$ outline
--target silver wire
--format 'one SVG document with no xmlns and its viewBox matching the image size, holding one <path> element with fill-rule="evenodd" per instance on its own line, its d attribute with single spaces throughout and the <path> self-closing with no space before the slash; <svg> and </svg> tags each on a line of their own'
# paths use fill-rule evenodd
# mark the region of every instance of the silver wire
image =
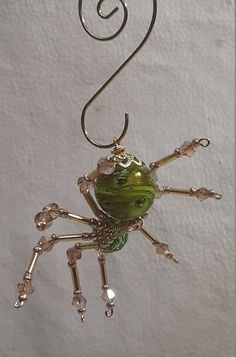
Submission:
<svg viewBox="0 0 236 357">
<path fill-rule="evenodd" d="M 140 43 L 132 53 L 112 75 L 108 79 L 98 90 L 85 105 L 82 111 L 81 118 L 81 125 L 84 135 L 89 142 L 93 145 L 99 148 L 111 148 L 115 146 L 115 141 L 110 144 L 100 144 L 94 141 L 89 135 L 86 129 L 85 124 L 85 117 L 87 110 L 95 100 L 114 79 L 126 66 L 135 56 L 147 41 L 153 29 L 156 20 L 157 14 L 157 0 L 153 0 L 153 11 L 151 21 L 147 32 L 141 43 Z M 127 22 L 128 16 L 128 9 L 126 4 L 123 0 L 119 0 L 123 6 L 124 12 L 124 18 L 121 27 L 113 35 L 106 37 L 102 37 L 98 36 L 89 30 L 88 26 L 87 26 L 82 14 L 82 6 L 83 0 L 79 0 L 78 4 L 78 8 L 79 16 L 81 23 L 86 32 L 93 38 L 102 41 L 106 41 L 111 40 L 117 37 L 121 32 L 124 28 Z M 105 0 L 99 0 L 97 6 L 97 12 L 99 16 L 103 19 L 109 19 L 120 9 L 117 7 L 108 14 L 104 15 L 101 8 Z M 115 140 L 119 143 L 124 137 L 127 131 L 129 122 L 129 117 L 128 113 L 125 113 L 125 121 L 123 130 L 120 136 Z"/>
<path fill-rule="evenodd" d="M 83 10 L 82 9 L 82 5 L 83 1 L 79 0 L 78 5 L 78 11 L 80 20 L 83 27 L 86 32 L 93 38 L 100 41 L 107 41 L 112 40 L 118 36 L 122 31 L 126 25 L 128 18 L 128 11 L 126 3 L 122 0 L 118 0 L 122 3 L 124 13 L 123 15 L 123 19 L 122 23 L 120 27 L 115 33 L 111 35 L 106 37 L 102 37 L 98 35 L 97 35 L 91 31 L 89 29 L 82 14 Z M 105 0 L 99 0 L 97 6 L 97 13 L 99 17 L 106 20 L 110 19 L 119 9 L 118 7 L 115 7 L 109 14 L 105 15 L 102 10 L 102 6 Z"/>
</svg>

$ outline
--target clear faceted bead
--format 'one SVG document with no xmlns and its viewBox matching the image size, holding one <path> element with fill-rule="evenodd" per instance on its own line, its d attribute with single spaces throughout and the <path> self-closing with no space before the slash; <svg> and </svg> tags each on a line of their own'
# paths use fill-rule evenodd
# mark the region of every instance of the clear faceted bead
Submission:
<svg viewBox="0 0 236 357">
<path fill-rule="evenodd" d="M 185 141 L 179 149 L 179 151 L 181 154 L 182 155 L 190 157 L 194 154 L 195 150 L 195 148 L 191 141 Z"/>
<path fill-rule="evenodd" d="M 167 255 L 169 252 L 169 246 L 167 244 L 163 243 L 160 243 L 156 244 L 156 250 L 157 254 L 162 255 Z"/>
<path fill-rule="evenodd" d="M 43 211 L 50 212 L 51 217 L 54 219 L 56 219 L 58 216 L 59 212 L 59 208 L 58 204 L 54 203 L 50 203 L 50 204 L 45 207 L 44 207 Z"/>
<path fill-rule="evenodd" d="M 83 295 L 75 295 L 73 298 L 72 302 L 72 306 L 73 304 L 77 309 L 82 311 L 85 310 L 86 306 L 87 300 Z"/>
<path fill-rule="evenodd" d="M 97 167 L 100 174 L 111 175 L 113 172 L 114 174 L 116 163 L 114 161 L 110 161 L 106 158 L 101 158 L 98 163 L 98 165 Z"/>
<path fill-rule="evenodd" d="M 86 178 L 86 176 L 82 177 L 81 176 L 78 180 L 78 183 L 80 190 L 81 193 L 84 194 L 88 193 L 92 188 L 93 190 L 94 184 L 94 182 L 93 181 Z"/>
<path fill-rule="evenodd" d="M 106 303 L 112 303 L 115 297 L 115 292 L 110 288 L 107 288 L 103 289 L 103 292 L 101 297 L 104 301 Z"/>
<path fill-rule="evenodd" d="M 36 224 L 37 229 L 41 231 L 45 230 L 45 229 L 50 227 L 52 224 L 53 219 L 51 215 L 47 212 L 39 212 L 35 217 L 34 221 Z"/>
<path fill-rule="evenodd" d="M 30 282 L 26 282 L 22 283 L 19 283 L 17 286 L 19 293 L 24 293 L 28 295 L 33 293 L 33 289 L 34 291 L 33 287 L 32 287 Z"/>
<path fill-rule="evenodd" d="M 197 191 L 196 189 L 195 195 L 200 201 L 201 199 L 201 201 L 206 199 L 211 196 L 211 191 L 203 187 L 199 188 Z"/>
</svg>

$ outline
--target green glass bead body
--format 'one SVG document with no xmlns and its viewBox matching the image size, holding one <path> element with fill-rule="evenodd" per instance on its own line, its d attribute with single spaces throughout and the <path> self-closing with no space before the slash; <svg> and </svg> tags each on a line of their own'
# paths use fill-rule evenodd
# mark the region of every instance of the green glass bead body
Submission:
<svg viewBox="0 0 236 357">
<path fill-rule="evenodd" d="M 142 162 L 137 159 L 131 162 L 128 167 L 124 167 L 118 163 L 114 172 L 115 173 L 109 175 L 101 174 L 97 177 L 95 184 L 95 195 L 98 203 L 105 213 L 118 220 L 127 220 L 142 216 L 147 212 L 152 205 L 155 197 L 156 185 L 156 179 L 151 170 Z"/>
</svg>

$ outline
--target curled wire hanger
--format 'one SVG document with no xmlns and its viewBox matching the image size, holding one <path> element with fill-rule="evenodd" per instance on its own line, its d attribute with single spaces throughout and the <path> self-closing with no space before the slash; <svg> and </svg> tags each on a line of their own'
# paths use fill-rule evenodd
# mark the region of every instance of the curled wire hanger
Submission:
<svg viewBox="0 0 236 357">
<path fill-rule="evenodd" d="M 123 7 L 124 15 L 122 23 L 120 27 L 115 33 L 111 35 L 106 37 L 102 37 L 97 35 L 89 30 L 84 19 L 82 15 L 82 0 L 79 0 L 78 5 L 78 11 L 80 20 L 83 27 L 86 32 L 93 38 L 100 41 L 108 41 L 113 39 L 117 37 L 122 31 L 126 25 L 128 18 L 128 13 L 127 6 L 124 0 L 119 0 L 121 3 Z M 99 0 L 97 6 L 97 13 L 101 18 L 106 20 L 111 18 L 119 9 L 118 7 L 115 7 L 109 14 L 105 15 L 102 10 L 101 7 L 105 0 Z"/>
<path fill-rule="evenodd" d="M 110 144 L 100 144 L 94 141 L 89 135 L 86 129 L 85 124 L 85 117 L 87 110 L 95 100 L 113 80 L 126 66 L 134 57 L 144 45 L 148 39 L 153 29 L 156 20 L 157 12 L 157 0 L 153 0 L 153 12 L 150 24 L 147 32 L 144 38 L 140 44 L 136 48 L 132 53 L 112 75 L 108 79 L 91 98 L 86 104 L 82 110 L 81 119 L 81 124 L 82 130 L 87 140 L 93 145 L 99 148 L 110 148 L 114 146 L 122 140 L 125 135 L 127 131 L 129 122 L 129 118 L 128 113 L 125 113 L 125 122 L 123 130 L 120 136 L 116 139 Z M 119 0 L 123 7 L 124 13 L 124 18 L 122 23 L 119 29 L 113 35 L 106 37 L 101 37 L 96 35 L 88 29 L 88 28 L 82 14 L 82 6 L 83 0 L 78 0 L 78 11 L 80 20 L 83 27 L 88 34 L 93 38 L 102 41 L 106 41 L 111 40 L 117 37 L 121 32 L 124 28 L 127 22 L 128 16 L 128 11 L 127 6 L 124 0 Z M 118 6 L 107 15 L 103 14 L 101 7 L 105 0 L 99 0 L 97 6 L 97 12 L 100 17 L 104 19 L 109 19 L 119 10 Z"/>
</svg>

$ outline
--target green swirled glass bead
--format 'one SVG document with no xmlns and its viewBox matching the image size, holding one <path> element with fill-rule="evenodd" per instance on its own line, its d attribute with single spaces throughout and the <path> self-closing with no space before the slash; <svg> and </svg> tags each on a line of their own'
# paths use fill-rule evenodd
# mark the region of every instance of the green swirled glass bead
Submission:
<svg viewBox="0 0 236 357">
<path fill-rule="evenodd" d="M 101 174 L 97 177 L 95 185 L 95 195 L 98 203 L 105 213 L 119 220 L 131 219 L 144 215 L 152 205 L 155 197 L 156 185 L 156 178 L 150 169 L 142 162 L 138 159 L 134 158 L 127 167 L 117 164 L 114 173 L 109 175 Z"/>
</svg>

